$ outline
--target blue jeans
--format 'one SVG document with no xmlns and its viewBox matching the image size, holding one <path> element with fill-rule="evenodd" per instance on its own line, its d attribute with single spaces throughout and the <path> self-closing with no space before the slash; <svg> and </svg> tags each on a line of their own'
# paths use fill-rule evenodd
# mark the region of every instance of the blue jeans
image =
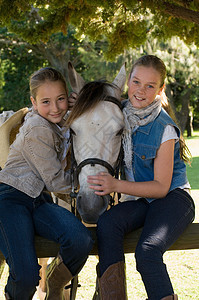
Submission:
<svg viewBox="0 0 199 300">
<path fill-rule="evenodd" d="M 178 238 L 183 232 L 189 224 L 193 221 L 195 213 L 194 203 L 190 195 L 182 189 L 177 189 L 170 192 L 165 198 L 157 199 L 149 204 L 143 197 L 136 201 L 131 201 L 120 203 L 103 214 L 99 219 L 97 227 L 97 231 L 99 258 L 100 274 L 102 275 L 109 266 L 120 261 L 124 261 L 123 241 L 124 235 L 138 228 L 143 227 L 143 229 L 136 248 L 135 254 L 137 270 L 141 275 L 149 300 L 159 300 L 166 296 L 170 295 L 174 293 L 172 285 L 165 265 L 163 261 L 163 254 Z"/>
<path fill-rule="evenodd" d="M 39 267 L 37 257 L 34 246 L 34 240 L 35 234 L 39 235 L 56 242 L 60 244 L 60 253 L 64 263 L 73 275 L 77 274 L 83 266 L 93 245 L 93 242 L 89 231 L 71 212 L 57 205 L 50 200 L 52 198 L 46 193 L 42 193 L 38 198 L 32 198 L 12 187 L 5 184 L 0 184 L 0 248 L 9 266 L 9 275 L 5 291 L 15 300 L 27 300 L 32 299 L 40 279 L 39 274 Z"/>
</svg>

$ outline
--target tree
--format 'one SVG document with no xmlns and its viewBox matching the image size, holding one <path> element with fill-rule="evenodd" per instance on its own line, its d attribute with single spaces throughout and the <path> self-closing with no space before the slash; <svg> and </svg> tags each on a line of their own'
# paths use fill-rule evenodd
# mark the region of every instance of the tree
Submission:
<svg viewBox="0 0 199 300">
<path fill-rule="evenodd" d="M 198 91 L 197 87 L 198 61 L 194 58 L 190 65 L 190 57 L 177 64 L 183 54 L 175 46 L 163 41 L 170 40 L 177 35 L 191 47 L 188 56 L 193 57 L 193 51 L 198 55 L 197 50 L 191 50 L 194 42 L 197 48 L 199 41 L 198 27 L 199 23 L 199 1 L 174 1 L 170 0 L 166 1 L 126 0 L 121 1 L 89 0 L 64 0 L 22 1 L 14 0 L 10 1 L 2 0 L 0 4 L 0 23 L 8 27 L 8 33 L 0 33 L 0 46 L 2 53 L 6 53 L 6 48 L 18 51 L 18 58 L 21 53 L 28 52 L 34 61 L 40 62 L 37 66 L 49 64 L 62 72 L 67 80 L 67 63 L 70 59 L 85 79 L 90 80 L 105 77 L 110 80 L 121 64 L 129 58 L 129 66 L 134 58 L 145 53 L 151 53 L 163 56 L 168 62 L 168 67 L 170 74 L 167 90 L 181 124 L 182 130 L 187 127 L 186 122 L 190 112 L 189 106 L 192 105 L 194 116 L 198 117 L 195 109 L 198 105 Z M 25 75 L 19 61 L 14 60 L 14 65 L 10 53 L 9 62 L 3 59 L 1 64 L 6 71 L 4 78 L 14 82 L 14 69 Z M 6 80 L 6 85 L 3 89 L 8 94 L 8 84 Z M 189 76 L 192 69 L 194 73 L 194 80 Z M 155 46 L 159 46 L 160 52 L 155 48 Z"/>
<path fill-rule="evenodd" d="M 1 71 L 0 75 L 2 79 L 1 81 L 0 94 L 0 110 L 16 110 L 22 107 L 29 105 L 29 93 L 28 80 L 31 74 L 37 69 L 44 66 L 49 65 L 61 71 L 61 72 L 65 77 L 67 82 L 68 80 L 67 65 L 69 60 L 71 60 L 81 72 L 82 65 L 79 56 L 81 55 L 78 51 L 78 47 L 83 44 L 73 37 L 75 31 L 72 27 L 68 30 L 68 34 L 65 36 L 61 33 L 52 34 L 47 43 L 38 42 L 37 44 L 31 44 L 16 35 L 16 34 L 8 32 L 6 28 L 0 28 L 0 59 Z"/>
<path fill-rule="evenodd" d="M 198 129 L 199 119 L 198 111 L 199 103 L 199 92 L 198 85 L 199 81 L 198 50 L 194 44 L 188 47 L 185 43 L 178 38 L 174 37 L 166 41 L 159 41 L 150 35 L 146 43 L 138 48 L 126 50 L 124 54 L 119 55 L 114 62 L 107 61 L 103 54 L 108 46 L 106 40 L 91 42 L 86 36 L 83 42 L 79 42 L 74 38 L 75 30 L 71 30 L 66 37 L 62 33 L 53 34 L 48 43 L 44 45 L 41 43 L 34 45 L 29 44 L 21 39 L 18 39 L 16 35 L 8 33 L 6 30 L 0 29 L 1 69 L 4 73 L 4 85 L 0 97 L 0 106 L 5 110 L 14 109 L 18 109 L 29 104 L 28 78 L 32 72 L 36 69 L 45 65 L 50 65 L 60 69 L 61 72 L 67 69 L 67 63 L 70 58 L 85 80 L 88 81 L 99 79 L 105 79 L 112 81 L 120 67 L 125 61 L 127 64 L 127 74 L 130 71 L 133 61 L 143 54 L 155 54 L 163 59 L 166 64 L 168 73 L 167 90 L 167 94 L 173 107 L 180 126 L 182 130 L 189 129 L 188 125 L 193 123 L 186 121 L 192 116 L 194 127 Z M 65 74 L 66 79 L 68 74 Z"/>
<path fill-rule="evenodd" d="M 102 74 L 106 75 L 107 79 L 111 80 L 114 73 L 124 61 L 127 63 L 127 74 L 129 73 L 134 61 L 142 55 L 147 54 L 153 54 L 162 58 L 166 65 L 167 70 L 166 91 L 168 97 L 177 119 L 183 133 L 186 128 L 189 136 L 191 133 L 191 127 L 194 123 L 194 128 L 198 128 L 199 87 L 199 68 L 198 61 L 199 51 L 195 44 L 188 46 L 181 40 L 177 37 L 173 37 L 165 41 L 161 41 L 150 36 L 143 46 L 138 47 L 140 48 L 126 50 L 124 54 L 118 56 L 116 62 L 107 62 L 102 54 L 96 50 L 104 49 L 105 45 L 102 41 L 98 42 L 99 49 L 94 44 L 92 48 L 90 43 L 89 51 L 86 52 L 82 50 L 82 55 L 81 60 L 86 64 L 87 68 L 85 72 L 89 79 L 96 78 L 93 74 Z"/>
<path fill-rule="evenodd" d="M 163 59 L 167 69 L 166 92 L 167 95 L 175 114 L 182 132 L 186 129 L 191 136 L 191 131 L 192 121 L 195 126 L 195 128 L 198 127 L 198 117 L 199 95 L 199 68 L 198 59 L 199 51 L 195 44 L 188 46 L 181 40 L 177 37 L 173 37 L 169 39 L 160 41 L 156 38 L 149 37 L 148 41 L 144 45 L 140 47 L 140 53 L 130 50 L 129 53 L 133 54 L 137 57 L 144 54 L 153 54 Z M 132 58 L 130 58 L 128 65 L 132 62 Z"/>
<path fill-rule="evenodd" d="M 197 107 L 199 103 L 199 91 L 198 87 L 199 81 L 199 70 L 198 59 L 199 51 L 194 44 L 188 47 L 178 38 L 174 37 L 169 41 L 165 42 L 165 44 L 167 51 L 163 54 L 163 58 L 167 65 L 168 72 L 167 93 L 168 94 L 181 128 L 183 133 L 186 128 L 189 137 L 191 134 L 193 117 L 195 122 L 198 118 L 195 112 L 197 112 Z"/>
<path fill-rule="evenodd" d="M 39 42 L 46 43 L 52 34 L 61 31 L 66 35 L 69 24 L 73 24 L 78 29 L 78 37 L 83 39 L 85 35 L 89 36 L 93 40 L 99 40 L 104 36 L 108 44 L 107 53 L 107 57 L 113 59 L 119 54 L 130 47 L 134 47 L 142 45 L 147 39 L 149 34 L 162 38 L 166 38 L 177 35 L 187 43 L 195 43 L 199 45 L 199 0 L 178 0 L 174 1 L 170 0 L 125 0 L 121 1 L 107 0 L 44 0 L 9 0 L 11 1 L 3 0 L 0 3 L 0 15 L 1 25 L 7 27 L 10 32 L 14 32 L 20 37 L 32 44 L 35 44 Z M 149 23 L 147 20 L 150 14 L 152 17 Z"/>
<path fill-rule="evenodd" d="M 4 33 L 7 37 L 10 36 L 10 40 L 7 39 L 7 44 L 2 47 L 2 38 L 0 44 L 1 52 L 0 56 L 1 60 L 0 63 L 2 79 L 1 83 L 0 92 L 0 110 L 16 110 L 22 107 L 29 106 L 30 102 L 29 92 L 28 81 L 30 74 L 34 72 L 38 68 L 43 66 L 45 62 L 45 59 L 41 57 L 39 58 L 32 53 L 30 48 L 26 48 L 23 43 L 17 43 L 17 40 L 15 38 L 15 44 L 11 39 L 11 35 L 6 32 L 5 29 L 0 29 L 0 35 Z"/>
</svg>

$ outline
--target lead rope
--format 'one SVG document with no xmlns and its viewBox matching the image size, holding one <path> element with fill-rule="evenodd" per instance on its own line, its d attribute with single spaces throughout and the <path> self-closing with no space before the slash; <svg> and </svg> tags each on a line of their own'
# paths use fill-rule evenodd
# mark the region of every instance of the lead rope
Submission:
<svg viewBox="0 0 199 300">
<path fill-rule="evenodd" d="M 118 156 L 117 165 L 115 169 L 115 172 L 114 177 L 117 179 L 124 178 L 124 170 L 123 163 L 122 165 L 124 155 L 123 150 L 123 148 L 121 144 L 120 152 Z M 115 192 L 114 192 L 110 199 L 110 207 L 113 207 L 115 205 L 116 197 L 117 195 L 117 198 L 118 202 L 121 197 L 121 193 Z"/>
<path fill-rule="evenodd" d="M 76 201 L 77 195 L 77 189 L 78 191 L 77 185 L 78 179 L 77 181 L 77 176 L 76 169 L 77 165 L 74 154 L 73 143 L 72 134 L 70 130 L 71 147 L 71 191 L 70 195 L 71 201 L 71 211 L 76 217 L 77 215 Z"/>
</svg>

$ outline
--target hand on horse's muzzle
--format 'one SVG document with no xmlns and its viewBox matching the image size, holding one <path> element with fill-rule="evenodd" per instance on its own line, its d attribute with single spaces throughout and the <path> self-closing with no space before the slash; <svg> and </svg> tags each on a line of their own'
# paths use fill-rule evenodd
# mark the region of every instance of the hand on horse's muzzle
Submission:
<svg viewBox="0 0 199 300">
<path fill-rule="evenodd" d="M 101 173 L 98 175 L 88 176 L 87 179 L 87 183 L 90 183 L 89 188 L 95 191 L 95 194 L 101 196 L 108 195 L 113 192 L 114 192 L 113 187 L 113 183 L 116 179 L 112 177 L 109 173 Z"/>
</svg>

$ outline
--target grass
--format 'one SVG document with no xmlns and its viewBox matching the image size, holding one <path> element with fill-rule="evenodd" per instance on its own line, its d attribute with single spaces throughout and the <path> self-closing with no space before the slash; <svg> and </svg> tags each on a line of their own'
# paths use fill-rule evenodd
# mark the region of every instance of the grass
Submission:
<svg viewBox="0 0 199 300">
<path fill-rule="evenodd" d="M 195 300 L 199 299 L 199 249 L 194 250 L 178 251 L 169 251 L 165 253 L 164 258 L 175 292 L 177 293 L 180 300 Z M 199 130 L 190 138 L 186 138 L 187 144 L 193 156 L 192 165 L 187 167 L 187 172 L 188 178 L 192 187 L 192 194 L 196 207 L 196 217 L 194 222 L 199 222 Z M 79 281 L 81 285 L 77 291 L 76 300 L 91 300 L 95 290 L 95 285 L 96 275 L 95 268 L 98 261 L 95 256 L 89 256 L 89 257 L 83 269 L 79 275 Z M 145 300 L 147 297 L 142 281 L 139 274 L 136 270 L 134 254 L 125 254 L 126 262 L 127 286 L 129 300 Z M 7 273 L 7 269 L 6 267 L 0 285 L 0 300 L 4 300 L 3 293 L 3 289 L 6 281 Z M 39 299 L 36 294 L 33 300 L 37 300 Z"/>
<path fill-rule="evenodd" d="M 187 168 L 187 174 L 189 181 L 191 185 L 192 190 L 199 190 L 199 150 L 199 131 L 195 131 L 193 137 L 186 138 L 186 142 L 190 150 L 192 155 L 192 159 L 191 166 L 188 165 Z"/>
<path fill-rule="evenodd" d="M 198 190 L 199 188 L 199 156 L 197 157 L 193 157 L 192 159 L 191 166 L 187 166 L 187 175 L 189 179 L 189 181 L 191 185 L 192 190 Z"/>
<path fill-rule="evenodd" d="M 195 139 L 199 138 L 199 130 L 194 130 L 194 131 L 191 137 L 187 137 L 186 139 L 186 131 L 185 134 L 185 139 L 189 140 L 189 139 L 193 140 L 191 139 Z"/>
</svg>

